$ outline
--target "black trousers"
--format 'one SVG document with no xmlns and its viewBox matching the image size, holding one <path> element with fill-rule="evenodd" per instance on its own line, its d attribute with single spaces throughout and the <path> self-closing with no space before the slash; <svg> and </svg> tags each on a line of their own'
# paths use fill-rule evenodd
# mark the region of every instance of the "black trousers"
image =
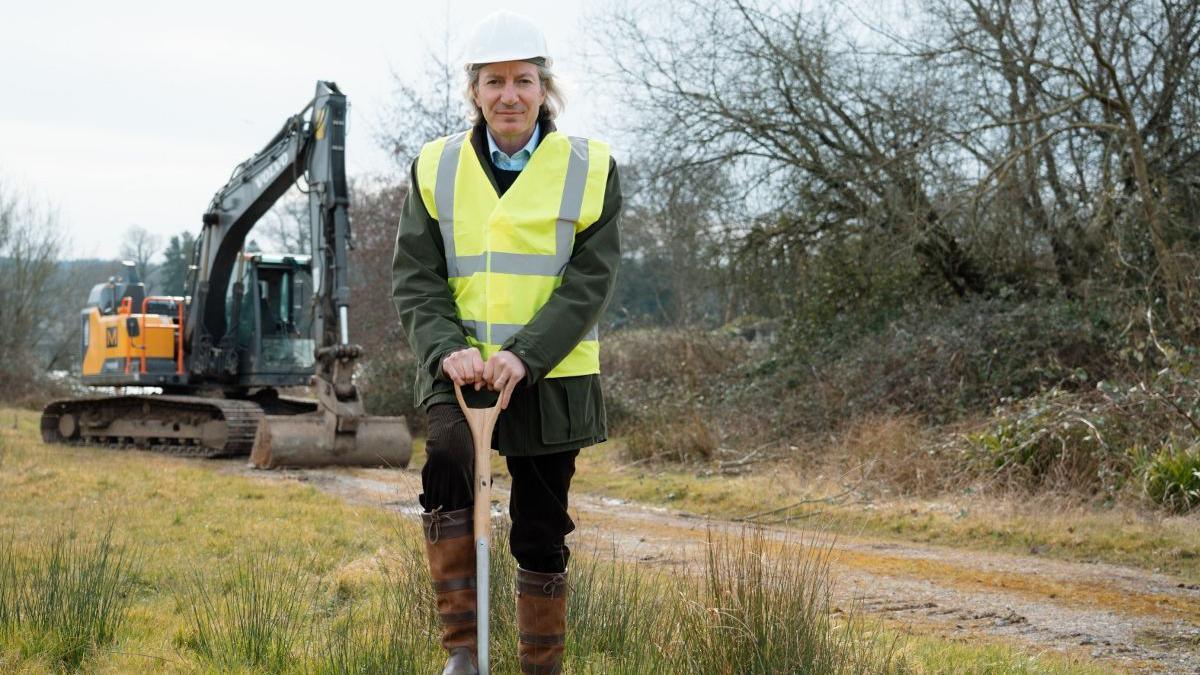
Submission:
<svg viewBox="0 0 1200 675">
<path fill-rule="evenodd" d="M 567 511 L 569 489 L 579 450 L 532 457 L 507 457 L 507 466 L 511 476 L 510 515 L 512 523 L 509 540 L 512 553 L 520 567 L 533 572 L 553 573 L 566 571 L 570 553 L 564 537 L 576 528 Z M 427 460 L 422 470 L 422 488 L 421 503 L 427 512 L 437 509 L 451 511 L 473 506 L 474 449 L 470 430 L 462 411 L 455 404 L 440 404 L 429 407 L 428 418 Z"/>
</svg>

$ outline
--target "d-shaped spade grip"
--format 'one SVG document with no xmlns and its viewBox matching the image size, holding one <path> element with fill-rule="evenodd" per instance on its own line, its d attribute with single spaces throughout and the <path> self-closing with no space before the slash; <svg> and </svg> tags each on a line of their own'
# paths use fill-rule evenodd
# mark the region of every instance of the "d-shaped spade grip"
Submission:
<svg viewBox="0 0 1200 675">
<path fill-rule="evenodd" d="M 491 439 L 496 422 L 501 411 L 499 401 L 491 408 L 472 408 L 467 405 L 460 388 L 456 383 L 455 388 L 456 397 L 471 431 L 475 451 L 474 472 L 474 534 L 476 553 L 477 583 L 476 587 L 477 603 L 477 642 L 478 668 L 480 675 L 489 675 L 489 589 L 491 520 L 490 515 L 491 471 Z"/>
</svg>

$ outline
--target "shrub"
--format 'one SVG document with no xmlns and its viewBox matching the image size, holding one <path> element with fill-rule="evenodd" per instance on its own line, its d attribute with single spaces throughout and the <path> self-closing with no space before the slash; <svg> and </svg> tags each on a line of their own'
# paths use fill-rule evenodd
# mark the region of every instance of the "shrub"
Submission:
<svg viewBox="0 0 1200 675">
<path fill-rule="evenodd" d="M 1177 513 L 1185 513 L 1200 505 L 1200 446 L 1193 445 L 1185 448 L 1164 447 L 1153 457 L 1144 470 L 1144 483 L 1146 496 L 1155 503 Z"/>
<path fill-rule="evenodd" d="M 90 390 L 77 381 L 73 376 L 63 378 L 25 368 L 11 369 L 0 366 L 0 381 L 6 382 L 6 386 L 0 389 L 0 402 L 16 407 L 28 409 L 41 409 L 49 400 L 89 394 Z"/>
<path fill-rule="evenodd" d="M 712 460 L 717 450 L 718 441 L 713 431 L 700 413 L 687 408 L 663 402 L 657 406 L 648 406 L 638 418 L 638 422 L 628 430 L 623 448 L 623 457 L 629 461 L 659 461 L 685 463 L 694 462 L 706 462 Z"/>
<path fill-rule="evenodd" d="M 1121 407 L 1098 391 L 1081 394 L 1075 394 L 1055 389 L 1021 402 L 999 413 L 995 420 L 986 430 L 968 435 L 981 476 L 999 478 L 1005 484 L 1029 489 L 1046 488 L 1089 494 L 1102 493 L 1110 496 L 1121 488 L 1132 467 L 1131 455 L 1126 451 L 1146 430 L 1136 428 L 1136 421 L 1122 414 Z"/>
<path fill-rule="evenodd" d="M 991 408 L 1004 400 L 1027 396 L 1055 386 L 1073 391 L 1110 376 L 1114 363 L 1114 321 L 1103 304 L 1090 305 L 1068 299 L 1043 299 L 1028 302 L 974 301 L 943 307 L 916 308 L 888 323 L 881 331 L 848 333 L 845 338 L 806 346 L 792 359 L 798 368 L 792 369 L 800 387 L 817 394 L 815 423 L 880 414 L 914 414 L 932 423 L 952 422 Z"/>
<path fill-rule="evenodd" d="M 933 432 L 922 427 L 918 419 L 912 416 L 868 416 L 850 423 L 823 461 L 833 464 L 826 469 L 829 473 L 846 472 L 846 480 L 857 479 L 859 493 L 886 492 L 904 495 L 929 495 L 939 493 L 957 484 L 962 470 L 960 458 L 942 444 L 936 444 Z"/>
<path fill-rule="evenodd" d="M 696 330 L 629 330 L 606 336 L 602 352 L 604 381 L 613 434 L 627 437 L 628 459 L 655 457 L 680 461 L 705 461 L 720 446 L 738 448 L 824 445 L 831 434 L 853 433 L 861 420 L 908 419 L 919 425 L 958 423 L 1004 402 L 1056 387 L 1065 392 L 1083 391 L 1112 372 L 1116 350 L 1113 310 L 1105 303 L 1056 298 L 1028 300 L 982 300 L 937 307 L 912 307 L 866 325 L 832 322 L 827 332 L 803 333 L 804 326 L 789 325 L 788 332 L 752 340 L 736 325 L 713 333 Z M 912 477 L 899 482 L 914 486 L 925 481 Z"/>
<path fill-rule="evenodd" d="M 966 436 L 966 453 L 980 476 L 1000 479 L 1000 483 L 1025 489 L 1050 488 L 1113 498 L 1129 486 L 1141 485 L 1151 501 L 1177 511 L 1194 508 L 1197 477 L 1193 476 L 1197 452 L 1195 447 L 1178 448 L 1177 439 L 1195 437 L 1200 419 L 1200 380 L 1194 379 L 1192 362 L 1172 357 L 1169 365 L 1133 387 L 1100 382 L 1091 391 L 1073 392 L 1056 389 L 999 408 L 986 428 Z M 1145 448 L 1160 449 L 1149 455 Z"/>
<path fill-rule="evenodd" d="M 636 329 L 605 335 L 601 352 L 602 365 L 601 372 L 613 379 L 630 382 L 671 382 L 691 385 L 693 389 L 696 384 L 728 373 L 744 362 L 748 343 L 734 335 L 706 332 L 699 329 Z"/>
<path fill-rule="evenodd" d="M 621 332 L 605 338 L 602 350 L 604 389 L 611 434 L 625 437 L 625 458 L 632 461 L 704 462 L 713 458 L 723 436 L 720 425 L 726 420 L 716 410 L 723 405 L 721 392 L 754 353 L 755 345 L 734 334 L 705 332 L 698 330 L 639 329 Z"/>
</svg>

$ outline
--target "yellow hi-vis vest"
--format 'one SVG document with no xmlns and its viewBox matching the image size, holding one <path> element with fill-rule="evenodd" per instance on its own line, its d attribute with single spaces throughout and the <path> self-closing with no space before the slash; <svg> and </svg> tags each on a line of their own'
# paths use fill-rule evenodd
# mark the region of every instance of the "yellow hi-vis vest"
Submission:
<svg viewBox="0 0 1200 675">
<path fill-rule="evenodd" d="M 530 321 L 559 285 L 573 249 L 575 235 L 593 224 L 601 214 L 609 166 L 609 146 L 603 142 L 551 132 L 545 135 L 511 187 L 500 197 L 485 173 L 471 142 L 470 130 L 425 144 L 417 161 L 417 179 L 425 209 L 438 221 L 447 263 L 448 281 L 468 342 L 479 349 L 485 361 Z M 599 344 L 595 326 L 546 377 L 578 376 L 599 373 Z"/>
</svg>

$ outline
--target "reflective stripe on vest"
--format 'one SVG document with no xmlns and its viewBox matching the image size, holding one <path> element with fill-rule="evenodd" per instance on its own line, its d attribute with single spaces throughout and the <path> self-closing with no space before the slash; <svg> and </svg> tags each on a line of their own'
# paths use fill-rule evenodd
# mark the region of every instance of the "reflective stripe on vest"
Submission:
<svg viewBox="0 0 1200 675">
<path fill-rule="evenodd" d="M 608 144 L 553 132 L 543 138 L 524 169 L 503 196 L 498 196 L 482 167 L 470 141 L 470 132 L 463 132 L 426 144 L 418 158 L 417 175 L 422 199 L 431 216 L 438 221 L 445 252 L 448 280 L 469 343 L 480 348 L 485 360 L 526 325 L 557 288 L 573 250 L 575 236 L 598 220 L 602 208 L 609 164 Z M 591 327 L 568 355 L 547 374 L 548 378 L 599 373 L 599 349 L 596 327 Z"/>
</svg>

